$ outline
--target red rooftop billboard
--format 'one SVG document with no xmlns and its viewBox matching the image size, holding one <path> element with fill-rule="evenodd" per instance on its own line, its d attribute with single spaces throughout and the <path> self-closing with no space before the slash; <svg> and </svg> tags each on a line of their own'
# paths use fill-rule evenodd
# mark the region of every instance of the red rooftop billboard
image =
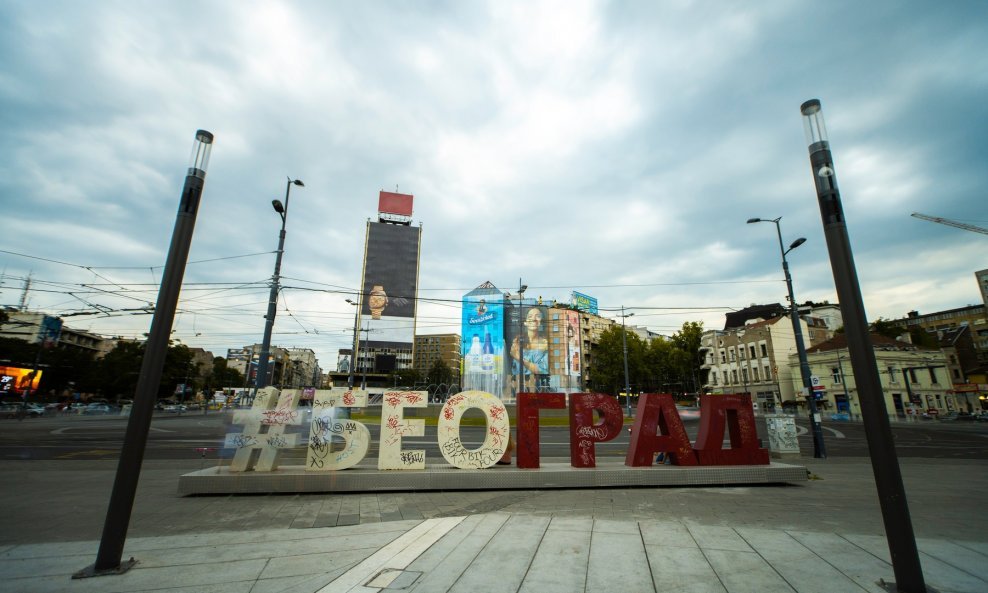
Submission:
<svg viewBox="0 0 988 593">
<path fill-rule="evenodd" d="M 378 212 L 384 214 L 390 214 L 411 217 L 413 208 L 413 195 L 382 191 L 380 191 Z"/>
</svg>

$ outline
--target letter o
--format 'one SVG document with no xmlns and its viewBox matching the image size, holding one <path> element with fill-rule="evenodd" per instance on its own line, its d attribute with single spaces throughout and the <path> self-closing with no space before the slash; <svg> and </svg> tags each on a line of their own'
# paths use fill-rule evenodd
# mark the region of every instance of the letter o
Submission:
<svg viewBox="0 0 988 593">
<path fill-rule="evenodd" d="M 510 424 L 506 408 L 499 399 L 489 393 L 481 391 L 465 391 L 450 397 L 444 404 L 438 420 L 438 442 L 440 451 L 446 460 L 453 466 L 464 469 L 481 469 L 493 466 L 502 456 L 507 447 L 510 433 Z M 470 408 L 479 408 L 486 416 L 487 428 L 484 443 L 477 449 L 468 450 L 462 444 L 460 437 L 460 423 L 463 413 Z"/>
</svg>

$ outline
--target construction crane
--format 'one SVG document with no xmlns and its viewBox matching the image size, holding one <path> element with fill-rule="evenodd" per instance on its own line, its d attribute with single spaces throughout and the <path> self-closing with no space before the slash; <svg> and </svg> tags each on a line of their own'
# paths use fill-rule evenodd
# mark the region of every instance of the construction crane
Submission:
<svg viewBox="0 0 988 593">
<path fill-rule="evenodd" d="M 929 221 L 959 228 L 970 231 L 988 235 L 988 229 L 972 225 L 967 224 L 952 220 L 939 217 L 933 217 L 914 212 L 910 216 Z"/>
</svg>

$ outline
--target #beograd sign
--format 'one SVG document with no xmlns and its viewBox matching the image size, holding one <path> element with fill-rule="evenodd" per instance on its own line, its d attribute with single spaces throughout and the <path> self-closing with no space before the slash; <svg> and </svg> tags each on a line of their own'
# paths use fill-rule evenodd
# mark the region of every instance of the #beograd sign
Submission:
<svg viewBox="0 0 988 593">
<path fill-rule="evenodd" d="M 640 397 L 625 466 L 652 466 L 657 453 L 666 452 L 674 465 L 769 465 L 769 451 L 759 446 L 750 396 L 743 394 L 701 396 L 701 422 L 696 444 L 690 442 L 671 394 L 646 394 Z M 437 436 L 440 452 L 451 465 L 465 470 L 492 467 L 505 453 L 511 428 L 506 408 L 496 396 L 482 391 L 466 391 L 449 398 L 440 411 Z M 245 426 L 242 433 L 228 435 L 226 447 L 236 450 L 229 471 L 271 471 L 276 469 L 280 450 L 298 446 L 298 434 L 285 434 L 285 428 L 302 424 L 297 406 L 301 391 L 270 388 L 259 390 L 251 408 L 235 412 L 233 422 Z M 329 472 L 353 467 L 366 457 L 371 437 L 368 428 L 359 421 L 334 416 L 333 409 L 367 407 L 367 391 L 335 389 L 315 391 L 305 470 L 309 472 Z M 614 397 L 597 393 L 569 393 L 570 465 L 579 468 L 595 468 L 595 444 L 615 439 L 623 428 L 624 410 Z M 403 409 L 428 407 L 426 391 L 394 391 L 383 393 L 378 468 L 382 470 L 425 470 L 425 450 L 403 450 L 402 439 L 407 436 L 424 436 L 424 419 L 405 419 Z M 517 467 L 539 468 L 539 410 L 567 408 L 565 393 L 519 393 L 517 405 Z M 479 448 L 469 449 L 460 440 L 460 421 L 465 410 L 476 408 L 484 413 L 487 423 L 485 441 Z M 729 436 L 731 448 L 723 449 L 725 431 Z M 261 451 L 253 463 L 253 451 Z M 593 421 L 595 411 L 601 420 Z"/>
</svg>

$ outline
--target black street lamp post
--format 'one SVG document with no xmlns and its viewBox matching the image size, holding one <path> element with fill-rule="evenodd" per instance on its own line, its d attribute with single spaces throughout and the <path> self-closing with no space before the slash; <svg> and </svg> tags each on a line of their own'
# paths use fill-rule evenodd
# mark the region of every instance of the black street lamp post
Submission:
<svg viewBox="0 0 988 593">
<path fill-rule="evenodd" d="M 276 313 L 276 309 L 280 287 L 280 272 L 286 234 L 286 225 L 290 193 L 292 185 L 304 187 L 302 180 L 288 178 L 284 205 L 278 200 L 272 200 L 272 206 L 281 218 L 281 227 L 279 237 L 279 242 L 269 298 L 267 313 L 265 317 L 265 327 L 262 342 L 260 356 L 255 384 L 255 392 L 269 384 L 268 373 L 271 337 Z"/>
<path fill-rule="evenodd" d="M 164 365 L 194 228 L 213 142 L 213 134 L 204 130 L 197 130 L 171 241 L 164 269 L 134 398 L 125 434 L 96 561 L 93 565 L 75 574 L 72 578 L 80 578 L 125 572 L 135 564 L 136 560 L 121 561 L 157 393 Z"/>
<path fill-rule="evenodd" d="M 358 320 L 359 314 L 359 304 L 350 299 L 346 299 L 346 302 L 356 308 L 354 316 L 353 339 L 351 358 L 351 362 L 349 366 L 348 387 L 352 391 L 355 381 L 355 368 L 357 357 L 357 353 L 359 345 Z"/>
<path fill-rule="evenodd" d="M 826 458 L 826 453 L 820 418 L 816 405 L 812 387 L 811 373 L 804 344 L 797 304 L 794 295 L 791 276 L 786 256 L 789 252 L 803 244 L 807 239 L 799 238 L 791 243 L 788 249 L 784 249 L 779 221 L 781 217 L 773 219 L 750 218 L 746 223 L 750 224 L 760 222 L 771 222 L 776 225 L 783 268 L 790 304 L 790 312 L 800 367 L 800 372 L 804 391 L 807 399 L 809 411 L 809 419 L 812 429 L 815 458 Z"/>
<path fill-rule="evenodd" d="M 628 356 L 625 323 L 625 319 L 634 315 L 634 312 L 626 314 L 624 312 L 624 308 L 623 304 L 621 308 L 622 328 L 623 364 L 624 368 L 625 388 L 627 413 L 630 417 L 632 413 L 631 404 L 631 398 L 630 383 L 628 365 Z"/>
<path fill-rule="evenodd" d="M 815 187 L 845 329 L 846 338 L 874 474 L 894 573 L 896 590 L 905 593 L 927 593 L 925 583 L 892 434 L 875 354 L 869 335 L 869 329 L 855 266 L 820 101 L 814 99 L 802 103 L 801 109 Z"/>
</svg>

